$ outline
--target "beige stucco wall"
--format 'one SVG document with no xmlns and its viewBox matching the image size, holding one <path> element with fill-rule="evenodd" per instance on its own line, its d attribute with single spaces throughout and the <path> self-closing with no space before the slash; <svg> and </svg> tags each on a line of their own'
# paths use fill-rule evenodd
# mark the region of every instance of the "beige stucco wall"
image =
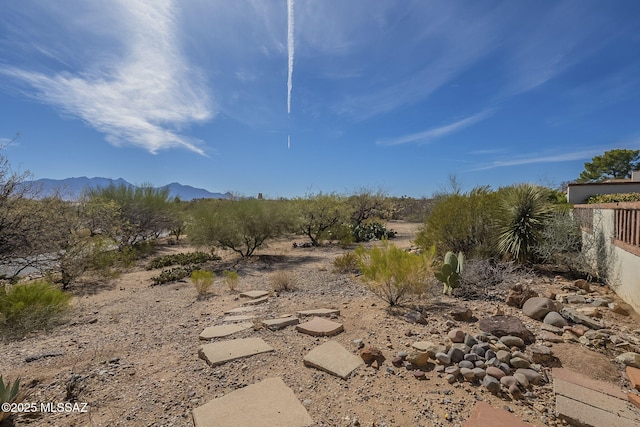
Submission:
<svg viewBox="0 0 640 427">
<path fill-rule="evenodd" d="M 567 195 L 568 203 L 573 204 L 577 204 L 584 203 L 588 197 L 599 194 L 608 194 L 623 193 L 640 192 L 640 182 L 623 182 L 619 183 L 600 183 L 578 184 L 570 184 L 567 189 Z"/>
<path fill-rule="evenodd" d="M 598 266 L 604 267 L 601 272 L 606 274 L 609 285 L 622 299 L 633 307 L 635 311 L 640 313 L 640 257 L 629 252 L 614 244 L 612 238 L 614 234 L 614 209 L 594 209 L 593 220 L 593 233 L 583 232 L 583 239 L 588 256 L 596 270 Z"/>
</svg>

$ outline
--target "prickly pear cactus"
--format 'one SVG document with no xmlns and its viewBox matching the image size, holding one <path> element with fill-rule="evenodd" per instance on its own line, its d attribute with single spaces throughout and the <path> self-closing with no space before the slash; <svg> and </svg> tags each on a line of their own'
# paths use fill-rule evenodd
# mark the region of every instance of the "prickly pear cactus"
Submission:
<svg viewBox="0 0 640 427">
<path fill-rule="evenodd" d="M 463 269 L 464 257 L 463 253 L 459 252 L 457 255 L 450 251 L 445 254 L 444 262 L 439 271 L 436 271 L 434 274 L 437 279 L 443 283 L 443 293 L 451 295 L 453 289 L 459 286 L 460 275 Z"/>
</svg>

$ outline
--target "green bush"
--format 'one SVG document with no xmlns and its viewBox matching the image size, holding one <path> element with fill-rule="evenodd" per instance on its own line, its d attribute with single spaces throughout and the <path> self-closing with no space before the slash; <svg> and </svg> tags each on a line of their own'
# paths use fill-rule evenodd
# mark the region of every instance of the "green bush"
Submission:
<svg viewBox="0 0 640 427">
<path fill-rule="evenodd" d="M 541 234 L 552 212 L 552 207 L 548 200 L 548 189 L 539 186 L 527 184 L 521 184 L 505 188 L 501 202 L 502 214 L 500 220 L 500 233 L 498 243 L 498 249 L 505 258 L 520 262 L 531 261 L 541 240 Z"/>
<path fill-rule="evenodd" d="M 430 255 L 411 253 L 399 248 L 385 240 L 382 244 L 366 250 L 362 245 L 356 249 L 356 253 L 359 258 L 359 266 L 368 288 L 391 306 L 399 305 L 410 293 L 421 293 L 426 290 L 429 276 L 432 271 L 433 259 Z"/>
<path fill-rule="evenodd" d="M 499 195 L 486 187 L 479 187 L 466 194 L 455 194 L 439 197 L 425 223 L 418 232 L 414 242 L 420 249 L 427 251 L 434 245 L 441 256 L 450 251 L 457 253 L 462 252 L 472 257 L 493 257 L 496 253 L 496 219 L 499 213 L 497 208 Z"/>
<path fill-rule="evenodd" d="M 220 260 L 221 258 L 212 254 L 201 252 L 191 252 L 189 253 L 181 253 L 157 257 L 153 259 L 147 269 L 148 270 L 167 267 L 175 265 L 182 265 L 199 264 L 211 261 Z"/>
<path fill-rule="evenodd" d="M 64 292 L 48 282 L 42 280 L 29 283 L 0 288 L 0 329 L 6 338 L 15 338 L 37 329 L 47 329 L 57 324 L 62 320 L 64 315 L 69 309 L 69 301 L 73 296 Z"/>
<path fill-rule="evenodd" d="M 359 263 L 359 257 L 355 252 L 351 251 L 335 258 L 333 262 L 334 272 L 345 274 L 356 273 L 360 272 Z"/>
<path fill-rule="evenodd" d="M 351 228 L 355 241 L 356 242 L 367 242 L 375 240 L 380 240 L 387 239 L 395 237 L 396 232 L 392 230 L 387 230 L 384 225 L 378 222 L 372 222 L 370 223 L 362 223 Z"/>
<path fill-rule="evenodd" d="M 636 202 L 640 201 L 640 193 L 617 193 L 615 194 L 608 194 L 596 195 L 589 197 L 586 201 L 587 204 L 606 203 L 629 202 Z"/>
<path fill-rule="evenodd" d="M 194 270 L 191 274 L 191 279 L 195 287 L 199 297 L 203 296 L 208 293 L 210 289 L 214 282 L 216 275 L 212 272 L 204 270 Z"/>
<path fill-rule="evenodd" d="M 229 290 L 234 291 L 236 288 L 239 280 L 239 276 L 237 272 L 235 271 L 226 270 L 222 272 L 224 280 L 223 279 Z"/>
<path fill-rule="evenodd" d="M 196 268 L 197 267 L 191 266 L 187 266 L 185 267 L 177 267 L 169 269 L 162 270 L 160 274 L 151 278 L 153 285 L 159 285 L 177 281 L 189 277 Z"/>
</svg>

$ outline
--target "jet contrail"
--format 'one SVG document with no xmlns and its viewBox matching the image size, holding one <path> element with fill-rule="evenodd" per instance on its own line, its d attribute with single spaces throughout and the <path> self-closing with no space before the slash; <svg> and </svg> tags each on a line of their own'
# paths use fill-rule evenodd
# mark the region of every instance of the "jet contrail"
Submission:
<svg viewBox="0 0 640 427">
<path fill-rule="evenodd" d="M 288 149 L 290 149 L 291 145 L 291 138 L 289 134 L 288 136 Z"/>
<path fill-rule="evenodd" d="M 291 108 L 291 102 L 292 80 L 294 60 L 294 0 L 287 0 L 288 22 L 288 71 L 287 90 L 288 88 L 287 97 L 287 108 L 288 114 L 290 114 Z"/>
</svg>

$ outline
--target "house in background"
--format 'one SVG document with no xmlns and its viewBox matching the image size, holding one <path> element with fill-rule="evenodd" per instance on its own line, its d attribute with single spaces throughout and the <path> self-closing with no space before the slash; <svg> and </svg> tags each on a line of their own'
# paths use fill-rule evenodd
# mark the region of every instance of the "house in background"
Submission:
<svg viewBox="0 0 640 427">
<path fill-rule="evenodd" d="M 602 194 L 631 193 L 640 193 L 640 171 L 633 171 L 631 179 L 614 179 L 601 182 L 591 183 L 572 183 L 567 186 L 567 195 L 568 203 L 573 204 L 578 204 L 585 203 L 590 196 Z"/>
</svg>

